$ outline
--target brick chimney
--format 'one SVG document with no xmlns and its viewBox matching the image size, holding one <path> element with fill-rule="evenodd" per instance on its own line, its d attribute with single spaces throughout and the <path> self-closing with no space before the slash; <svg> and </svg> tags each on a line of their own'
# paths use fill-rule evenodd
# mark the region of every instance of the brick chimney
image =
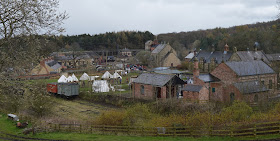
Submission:
<svg viewBox="0 0 280 141">
<path fill-rule="evenodd" d="M 199 71 L 198 60 L 196 56 L 194 59 L 194 65 L 193 74 L 194 84 L 196 84 L 196 80 L 199 76 L 200 71 L 199 73 Z"/>
<path fill-rule="evenodd" d="M 229 46 L 226 44 L 224 47 L 224 54 L 228 54 L 227 53 L 229 50 Z"/>
</svg>

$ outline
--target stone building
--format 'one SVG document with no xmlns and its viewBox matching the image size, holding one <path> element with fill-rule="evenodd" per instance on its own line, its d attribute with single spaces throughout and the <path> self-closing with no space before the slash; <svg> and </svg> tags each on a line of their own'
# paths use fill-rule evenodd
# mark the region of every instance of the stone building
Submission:
<svg viewBox="0 0 280 141">
<path fill-rule="evenodd" d="M 177 97 L 178 91 L 185 83 L 185 82 L 178 77 L 179 76 L 168 74 L 146 73 L 142 73 L 141 75 L 136 78 L 133 82 L 133 87 L 132 85 L 133 90 L 133 94 L 135 98 L 139 99 L 152 100 L 161 99 L 165 99 L 175 97 Z"/>
<path fill-rule="evenodd" d="M 229 46 L 226 44 L 224 47 L 224 51 L 215 51 L 213 48 L 211 52 L 209 51 L 202 51 L 198 52 L 195 56 L 191 61 L 196 57 L 198 59 L 199 63 L 199 67 L 200 71 L 205 72 L 211 72 L 219 64 L 223 62 L 225 62 L 229 60 L 232 55 L 232 53 L 233 52 L 229 51 Z"/>
<path fill-rule="evenodd" d="M 268 58 L 264 52 L 260 50 L 257 50 L 257 49 L 255 46 L 254 51 L 249 51 L 249 49 L 246 51 L 237 51 L 237 49 L 235 46 L 234 51 L 234 52 L 228 60 L 229 61 L 248 61 L 261 60 L 268 64 L 270 63 L 270 62 Z"/>
<path fill-rule="evenodd" d="M 175 67 L 181 64 L 181 62 L 177 55 L 176 51 L 168 44 L 158 44 L 155 49 L 151 53 L 154 59 L 155 64 L 159 67 Z"/>
<path fill-rule="evenodd" d="M 265 100 L 274 95 L 277 87 L 277 75 L 270 66 L 262 61 L 241 61 L 237 62 L 228 62 L 222 63 L 210 73 L 222 81 L 221 82 L 214 84 L 210 86 L 210 100 L 228 102 L 236 100 L 240 100 L 245 101 L 250 103 Z"/>
</svg>

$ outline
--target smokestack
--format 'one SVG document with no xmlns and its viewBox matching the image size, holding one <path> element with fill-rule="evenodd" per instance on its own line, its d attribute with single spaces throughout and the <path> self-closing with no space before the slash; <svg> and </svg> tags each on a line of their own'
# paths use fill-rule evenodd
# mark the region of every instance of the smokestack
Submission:
<svg viewBox="0 0 280 141">
<path fill-rule="evenodd" d="M 226 44 L 224 47 L 224 54 L 228 54 L 227 53 L 229 50 L 229 46 Z"/>
</svg>

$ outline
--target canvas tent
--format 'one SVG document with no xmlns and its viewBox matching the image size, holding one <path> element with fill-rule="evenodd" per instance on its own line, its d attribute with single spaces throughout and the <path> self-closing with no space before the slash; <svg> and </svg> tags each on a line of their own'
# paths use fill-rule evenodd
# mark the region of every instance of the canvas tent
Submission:
<svg viewBox="0 0 280 141">
<path fill-rule="evenodd" d="M 73 72 L 72 77 L 74 82 L 78 82 L 79 80 L 78 79 L 74 74 Z"/>
<path fill-rule="evenodd" d="M 70 76 L 67 78 L 67 82 L 73 82 L 73 80 L 72 76 Z"/>
<path fill-rule="evenodd" d="M 93 92 L 109 92 L 110 88 L 109 89 L 109 85 L 107 81 L 108 80 L 95 80 L 92 85 L 92 88 Z"/>
<path fill-rule="evenodd" d="M 101 78 L 106 79 L 112 78 L 114 76 L 112 75 L 107 71 L 106 71 Z"/>
<path fill-rule="evenodd" d="M 66 83 L 67 82 L 67 78 L 63 75 L 58 79 L 58 83 Z"/>
<path fill-rule="evenodd" d="M 123 78 L 116 72 L 114 73 L 112 78 Z"/>
<path fill-rule="evenodd" d="M 86 80 L 90 80 L 90 78 L 88 74 L 84 73 L 80 78 L 79 80 L 83 80 L 82 81 Z"/>
</svg>

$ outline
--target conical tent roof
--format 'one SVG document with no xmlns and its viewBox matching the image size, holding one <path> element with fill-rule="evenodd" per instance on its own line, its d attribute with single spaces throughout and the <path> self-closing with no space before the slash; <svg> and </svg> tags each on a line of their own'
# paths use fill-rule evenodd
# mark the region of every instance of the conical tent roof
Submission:
<svg viewBox="0 0 280 141">
<path fill-rule="evenodd" d="M 107 80 L 95 80 L 92 85 L 92 88 L 93 92 L 109 92 L 110 89 L 108 84 Z"/>
<path fill-rule="evenodd" d="M 67 79 L 67 82 L 73 82 L 73 79 L 70 75 Z"/>
<path fill-rule="evenodd" d="M 67 82 L 67 78 L 63 75 L 58 79 L 58 83 L 66 83 Z"/>
<path fill-rule="evenodd" d="M 113 78 L 122 78 L 116 71 L 113 75 Z"/>
<path fill-rule="evenodd" d="M 107 71 L 106 71 L 101 78 L 106 79 L 112 78 L 113 76 Z"/>
<path fill-rule="evenodd" d="M 78 79 L 74 74 L 74 72 L 72 75 L 73 81 L 77 81 L 75 82 L 80 81 Z"/>
<path fill-rule="evenodd" d="M 79 80 L 89 80 L 90 79 L 88 75 L 89 74 L 84 73 L 80 78 Z"/>
</svg>

